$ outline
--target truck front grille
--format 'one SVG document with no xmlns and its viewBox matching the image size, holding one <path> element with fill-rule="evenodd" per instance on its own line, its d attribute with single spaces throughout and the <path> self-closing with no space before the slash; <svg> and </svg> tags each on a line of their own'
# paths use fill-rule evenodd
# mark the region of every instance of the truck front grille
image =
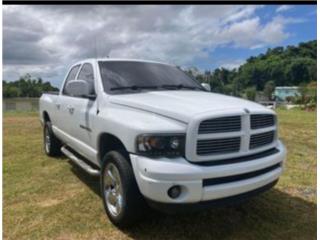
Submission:
<svg viewBox="0 0 320 240">
<path fill-rule="evenodd" d="M 239 137 L 233 137 L 231 138 L 216 139 L 202 140 L 198 140 L 197 145 L 197 155 L 220 154 L 236 152 L 240 151 L 240 146 L 241 138 Z"/>
<path fill-rule="evenodd" d="M 231 132 L 240 131 L 241 129 L 241 117 L 239 116 L 227 116 L 229 117 L 224 117 L 206 120 L 201 122 L 199 126 L 198 133 L 201 134 L 217 133 L 226 132 Z"/>
<path fill-rule="evenodd" d="M 264 146 L 265 145 L 271 144 L 274 140 L 275 133 L 274 131 L 271 131 L 267 132 L 251 135 L 250 140 L 250 149 L 252 149 Z"/>
<path fill-rule="evenodd" d="M 250 118 L 251 129 L 255 129 L 264 128 L 268 127 L 276 125 L 275 124 L 275 116 L 271 114 L 252 114 Z"/>
<path fill-rule="evenodd" d="M 205 118 L 203 117 L 198 121 L 191 122 L 188 135 L 192 136 L 187 143 L 187 149 L 195 149 L 186 154 L 189 160 L 195 162 L 218 162 L 223 160 L 245 156 L 247 156 L 274 148 L 275 148 L 276 144 L 277 129 L 276 128 L 276 119 L 275 115 L 266 113 L 265 114 L 245 111 L 231 110 L 235 112 L 232 116 L 231 112 L 226 116 L 220 116 L 215 118 L 209 115 Z"/>
</svg>

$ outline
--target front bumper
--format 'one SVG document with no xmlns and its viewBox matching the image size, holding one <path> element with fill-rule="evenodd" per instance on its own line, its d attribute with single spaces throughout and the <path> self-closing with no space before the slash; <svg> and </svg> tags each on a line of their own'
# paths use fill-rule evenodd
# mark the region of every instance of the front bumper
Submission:
<svg viewBox="0 0 320 240">
<path fill-rule="evenodd" d="M 286 149 L 282 143 L 278 140 L 277 147 L 278 151 L 274 154 L 256 159 L 236 163 L 212 166 L 204 166 L 192 163 L 181 157 L 173 159 L 164 158 L 152 159 L 146 157 L 130 154 L 131 161 L 140 192 L 148 199 L 162 203 L 196 203 L 213 200 L 226 198 L 255 190 L 271 183 L 277 180 L 283 172 L 284 162 L 286 155 Z M 180 185 L 182 190 L 180 196 L 174 199 L 170 198 L 168 194 L 168 189 L 175 185 Z M 224 179 L 228 179 L 226 183 L 211 184 L 204 184 L 204 181 L 210 179 Z M 267 169 L 271 166 L 277 166 L 269 171 L 259 175 L 253 175 L 250 178 L 251 173 L 260 171 L 263 169 Z M 239 176 L 249 176 L 246 178 L 239 180 Z M 229 180 L 234 176 L 234 181 Z"/>
</svg>

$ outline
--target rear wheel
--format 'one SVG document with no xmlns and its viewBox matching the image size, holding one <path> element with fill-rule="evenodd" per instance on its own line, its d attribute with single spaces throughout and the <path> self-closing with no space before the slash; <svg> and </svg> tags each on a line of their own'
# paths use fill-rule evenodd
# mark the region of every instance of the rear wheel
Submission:
<svg viewBox="0 0 320 240">
<path fill-rule="evenodd" d="M 111 151 L 106 154 L 103 160 L 101 171 L 101 193 L 105 210 L 111 222 L 119 227 L 127 227 L 131 225 L 141 218 L 143 211 L 146 207 L 146 204 L 138 188 L 131 165 L 129 163 L 128 159 L 126 159 L 125 154 L 115 151 Z"/>
<path fill-rule="evenodd" d="M 55 136 L 52 130 L 52 126 L 50 122 L 45 122 L 45 123 L 43 131 L 44 147 L 45 153 L 49 156 L 57 156 L 61 155 L 61 150 L 60 152 L 61 146 L 62 146 L 60 141 Z"/>
</svg>

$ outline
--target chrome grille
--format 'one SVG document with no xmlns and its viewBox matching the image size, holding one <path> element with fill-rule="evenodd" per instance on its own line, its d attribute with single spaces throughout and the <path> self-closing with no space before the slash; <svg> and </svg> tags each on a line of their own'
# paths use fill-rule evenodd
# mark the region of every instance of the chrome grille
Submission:
<svg viewBox="0 0 320 240">
<path fill-rule="evenodd" d="M 228 117 L 224 117 L 206 120 L 200 123 L 198 133 L 201 134 L 218 133 L 227 132 L 231 132 L 240 131 L 241 129 L 241 117 L 239 116 L 230 116 Z"/>
<path fill-rule="evenodd" d="M 197 155 L 220 154 L 236 152 L 240 151 L 240 146 L 241 138 L 239 137 L 231 137 L 233 138 L 214 139 L 202 140 L 198 140 L 197 145 Z"/>
<path fill-rule="evenodd" d="M 253 114 L 250 119 L 251 129 L 256 129 L 268 127 L 276 125 L 275 124 L 275 119 L 274 115 L 270 114 Z"/>
<path fill-rule="evenodd" d="M 186 157 L 194 162 L 212 162 L 235 158 L 254 154 L 271 149 L 276 147 L 276 139 L 277 135 L 276 122 L 276 116 L 270 113 L 256 112 L 249 113 L 246 111 L 233 109 L 233 110 L 228 111 L 227 115 L 216 117 L 210 112 L 206 117 L 204 113 L 200 119 L 196 118 L 192 121 L 190 123 L 188 130 L 189 136 L 192 136 L 187 143 L 186 147 L 193 150 L 186 153 Z"/>
<path fill-rule="evenodd" d="M 251 135 L 250 140 L 250 149 L 252 149 L 264 146 L 272 143 L 274 139 L 275 133 L 274 131 L 270 131 L 268 132 L 267 132 Z"/>
</svg>

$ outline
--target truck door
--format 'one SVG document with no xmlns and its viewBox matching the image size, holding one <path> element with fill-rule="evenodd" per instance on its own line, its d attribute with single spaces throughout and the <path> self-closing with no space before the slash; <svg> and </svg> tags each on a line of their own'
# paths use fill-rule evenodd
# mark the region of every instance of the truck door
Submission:
<svg viewBox="0 0 320 240">
<path fill-rule="evenodd" d="M 95 99 L 91 99 L 84 97 L 75 97 L 72 103 L 73 110 L 72 119 L 73 124 L 71 129 L 73 137 L 78 140 L 75 149 L 77 151 L 86 157 L 90 159 L 96 158 L 95 157 L 96 152 L 93 147 L 93 143 L 96 139 L 93 139 L 93 118 L 95 117 L 97 110 L 97 103 Z M 90 95 L 94 96 L 96 95 L 94 83 L 94 72 L 93 67 L 91 63 L 84 63 L 81 67 L 79 74 L 77 76 L 77 80 L 83 80 L 87 82 L 90 88 Z"/>
<path fill-rule="evenodd" d="M 59 96 L 54 104 L 56 109 L 56 113 L 57 122 L 56 126 L 55 126 L 58 130 L 56 134 L 65 142 L 69 145 L 74 145 L 72 137 L 73 118 L 73 114 L 74 110 L 72 106 L 74 105 L 74 97 L 68 95 L 68 94 L 65 90 L 67 83 L 72 80 L 75 80 L 78 73 L 81 65 L 79 64 L 80 65 L 73 66 L 69 72 L 65 81 L 64 82 L 62 89 L 59 95 Z"/>
</svg>

